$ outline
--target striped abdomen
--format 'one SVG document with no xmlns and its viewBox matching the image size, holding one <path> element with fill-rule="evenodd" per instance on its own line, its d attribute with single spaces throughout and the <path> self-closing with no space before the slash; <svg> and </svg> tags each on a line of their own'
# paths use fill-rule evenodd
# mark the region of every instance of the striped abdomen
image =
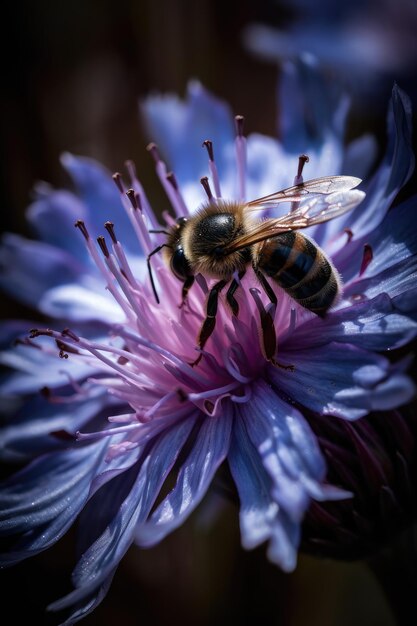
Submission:
<svg viewBox="0 0 417 626">
<path fill-rule="evenodd" d="M 309 238 L 297 231 L 288 231 L 261 243 L 255 254 L 257 267 L 266 275 L 273 278 L 285 291 L 301 305 L 319 315 L 323 317 L 335 300 L 340 288 L 340 279 L 335 269 L 321 250 Z"/>
</svg>

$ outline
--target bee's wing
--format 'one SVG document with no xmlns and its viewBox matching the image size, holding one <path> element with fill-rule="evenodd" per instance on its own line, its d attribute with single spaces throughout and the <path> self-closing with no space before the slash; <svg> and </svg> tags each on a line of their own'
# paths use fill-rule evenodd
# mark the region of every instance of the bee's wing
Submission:
<svg viewBox="0 0 417 626">
<path fill-rule="evenodd" d="M 301 201 L 307 197 L 311 198 L 316 195 L 321 196 L 340 192 L 340 193 L 348 191 L 359 185 L 361 181 L 359 178 L 350 176 L 331 176 L 313 179 L 249 202 L 246 205 L 247 210 L 257 210 L 274 207 L 284 202 L 292 202 Z"/>
<path fill-rule="evenodd" d="M 225 249 L 226 255 L 279 234 L 286 231 L 306 228 L 335 218 L 356 207 L 365 197 L 365 193 L 355 189 L 350 189 L 345 191 L 338 191 L 325 195 L 325 191 L 320 195 L 313 193 L 311 197 L 300 201 L 300 205 L 293 211 L 281 217 L 264 220 L 250 227 L 248 232 L 234 239 Z"/>
</svg>

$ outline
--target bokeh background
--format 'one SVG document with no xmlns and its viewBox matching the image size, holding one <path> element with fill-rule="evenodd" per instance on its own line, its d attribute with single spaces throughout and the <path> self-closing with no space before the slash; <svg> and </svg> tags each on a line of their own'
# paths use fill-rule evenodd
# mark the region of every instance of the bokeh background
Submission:
<svg viewBox="0 0 417 626">
<path fill-rule="evenodd" d="M 275 92 L 280 62 L 306 50 L 315 54 L 334 80 L 342 80 L 352 94 L 352 108 L 347 132 L 350 139 L 366 131 L 374 132 L 383 150 L 387 103 L 394 80 L 408 92 L 417 110 L 417 3 L 413 0 L 381 0 L 341 3 L 324 0 L 167 0 L 71 0 L 29 0 L 10 5 L 2 20 L 11 42 L 3 59 L 1 111 L 1 229 L 30 235 L 24 217 L 34 183 L 43 179 L 58 187 L 70 184 L 58 161 L 62 151 L 95 157 L 112 171 L 121 169 L 126 158 L 133 159 L 154 205 L 162 197 L 146 147 L 149 138 L 140 123 L 137 103 L 149 93 L 172 91 L 183 96 L 189 79 L 195 78 L 230 103 L 235 112 L 246 115 L 246 130 L 276 135 L 276 109 Z M 394 626 L 395 621 L 384 596 L 366 563 L 339 563 L 301 555 L 296 573 L 285 575 L 267 561 L 264 548 L 247 553 L 240 548 L 237 510 L 228 502 L 208 527 L 205 522 L 207 511 L 197 511 L 193 518 L 158 547 L 143 552 L 132 548 L 118 570 L 109 594 L 100 607 L 82 622 L 86 626 L 163 626 L 180 623 L 184 626 L 222 626 L 227 624 L 276 626 Z M 71 533 L 50 552 L 1 574 L 2 610 L 13 610 L 11 623 L 54 623 L 43 616 L 45 605 L 66 592 L 73 559 Z M 15 314 L 31 318 L 31 312 L 2 297 L 2 318 Z M 414 184 L 410 184 L 404 193 L 411 193 Z"/>
</svg>

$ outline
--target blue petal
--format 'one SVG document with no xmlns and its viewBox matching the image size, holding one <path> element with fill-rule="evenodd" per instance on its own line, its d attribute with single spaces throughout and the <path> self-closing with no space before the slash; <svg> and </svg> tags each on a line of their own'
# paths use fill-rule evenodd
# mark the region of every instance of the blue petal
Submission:
<svg viewBox="0 0 417 626">
<path fill-rule="evenodd" d="M 35 461 L 3 483 L 0 495 L 0 535 L 13 537 L 21 533 L 21 536 L 12 547 L 12 551 L 1 556 L 2 565 L 12 565 L 51 546 L 63 535 L 76 518 L 87 499 L 91 481 L 103 460 L 107 441 L 101 441 L 91 445 L 48 454 Z"/>
<path fill-rule="evenodd" d="M 225 458 L 228 452 L 230 438 L 232 418 L 225 410 L 220 419 L 203 419 L 193 447 L 179 471 L 175 487 L 157 508 L 146 524 L 138 528 L 136 539 L 139 544 L 147 546 L 153 545 L 162 539 L 169 533 L 182 524 L 195 508 L 204 496 L 217 469 Z"/>
<path fill-rule="evenodd" d="M 282 345 L 279 360 L 286 364 L 292 364 L 296 369 L 292 372 L 284 372 L 272 367 L 270 373 L 271 380 L 293 400 L 318 413 L 331 414 L 348 419 L 355 419 L 375 410 L 388 410 L 399 406 L 411 400 L 415 392 L 412 382 L 404 375 L 395 371 L 384 357 L 371 353 L 349 344 L 339 344 L 335 342 L 313 348 L 308 347 L 301 349 L 286 349 Z"/>
<path fill-rule="evenodd" d="M 85 269 L 73 256 L 48 244 L 28 240 L 18 236 L 9 234 L 4 236 L 0 252 L 0 264 L 1 268 L 0 287 L 20 301 L 33 307 L 37 308 L 44 293 L 49 289 L 58 285 L 68 283 L 76 283 Z"/>
<path fill-rule="evenodd" d="M 225 148 L 234 141 L 234 135 L 233 116 L 228 106 L 204 89 L 198 81 L 190 81 L 187 88 L 187 96 L 185 102 L 173 95 L 149 97 L 143 104 L 141 109 L 150 139 L 157 143 L 167 161 L 169 168 L 173 169 L 178 180 L 181 184 L 192 183 L 197 184 L 201 176 L 207 173 L 208 166 L 207 153 L 202 147 L 202 142 L 209 138 L 213 143 L 216 163 L 221 177 L 223 173 L 228 167 L 228 161 Z"/>
<path fill-rule="evenodd" d="M 272 481 L 263 466 L 258 452 L 251 441 L 242 420 L 237 414 L 235 421 L 228 459 L 232 475 L 237 487 L 241 504 L 239 516 L 243 548 L 251 549 L 269 540 L 268 557 L 285 571 L 289 572 L 295 569 L 297 558 L 297 551 L 300 539 L 300 526 L 289 518 L 285 511 L 271 498 Z"/>
<path fill-rule="evenodd" d="M 91 229 L 91 236 L 103 235 L 104 223 L 108 220 L 114 222 L 116 234 L 122 243 L 131 251 L 138 255 L 141 253 L 139 244 L 122 204 L 119 193 L 109 172 L 100 164 L 94 160 L 86 157 L 77 157 L 66 152 L 61 158 L 62 163 L 73 179 L 80 196 L 84 204 L 87 217 L 87 223 Z"/>
<path fill-rule="evenodd" d="M 87 423 L 98 415 L 104 406 L 109 406 L 111 402 L 104 390 L 99 389 L 81 401 L 62 404 L 54 404 L 44 399 L 40 395 L 32 399 L 15 415 L 11 423 L 3 428 L 0 437 L 0 458 L 7 461 L 20 462 L 28 460 L 52 450 L 68 446 L 68 440 L 60 435 L 60 433 L 73 434 L 75 439 L 75 433 Z"/>
<path fill-rule="evenodd" d="M 0 363 L 18 371 L 4 376 L 0 386 L 0 393 L 4 395 L 17 395 L 36 392 L 46 386 L 55 387 L 68 385 L 68 379 L 80 380 L 93 372 L 91 365 L 70 358 L 66 359 L 60 359 L 57 351 L 56 356 L 31 346 L 18 345 L 12 349 L 0 353 Z M 54 344 L 50 338 L 40 337 L 36 339 L 37 346 L 43 346 L 47 349 L 54 348 Z"/>
<path fill-rule="evenodd" d="M 295 409 L 284 402 L 264 383 L 258 383 L 252 394 L 251 402 L 242 405 L 241 410 L 243 420 L 249 437 L 259 453 L 262 463 L 274 483 L 270 495 L 294 522 L 301 521 L 312 497 L 323 495 L 321 486 L 325 473 L 325 464 L 314 436 L 301 414 Z"/>
<path fill-rule="evenodd" d="M 109 580 L 118 564 L 132 542 L 136 525 L 146 518 L 168 473 L 172 467 L 194 424 L 194 415 L 172 428 L 159 437 L 146 456 L 140 462 L 140 466 L 134 466 L 98 491 L 90 504 L 89 521 L 84 514 L 82 522 L 87 525 L 87 533 L 82 533 L 81 539 L 84 544 L 92 532 L 97 537 L 89 548 L 84 552 L 73 573 L 72 577 L 75 590 L 50 606 L 50 610 L 58 611 L 72 606 L 76 607 L 71 617 L 85 614 L 93 601 L 96 606 L 103 596 L 103 584 L 107 590 Z M 105 524 L 104 530 L 100 529 Z"/>
<path fill-rule="evenodd" d="M 412 149 L 411 120 L 411 107 L 409 99 L 403 91 L 394 85 L 388 116 L 388 144 L 383 161 L 369 184 L 363 187 L 367 197 L 352 212 L 321 226 L 315 231 L 314 236 L 317 241 L 321 245 L 336 235 L 343 232 L 344 228 L 350 228 L 353 233 L 354 237 L 363 237 L 372 232 L 381 222 L 399 191 L 409 179 L 414 169 L 415 160 Z"/>
<path fill-rule="evenodd" d="M 375 231 L 367 236 L 347 243 L 334 257 L 334 262 L 341 273 L 346 284 L 345 290 L 354 283 L 358 284 L 369 276 L 377 276 L 392 268 L 391 275 L 396 277 L 399 272 L 405 276 L 414 271 L 413 266 L 416 260 L 410 260 L 410 256 L 417 254 L 417 234 L 414 226 L 417 207 L 417 197 L 415 196 L 391 210 Z M 359 276 L 365 242 L 372 247 L 373 257 L 361 278 Z"/>
<path fill-rule="evenodd" d="M 305 54 L 295 62 L 285 62 L 278 89 L 278 98 L 280 105 L 278 117 L 279 124 L 278 133 L 287 152 L 298 154 L 318 151 L 332 135 L 341 142 L 343 136 L 347 106 L 347 100 L 341 96 L 340 89 L 335 82 L 326 81 L 315 59 L 310 55 Z"/>
<path fill-rule="evenodd" d="M 39 239 L 60 249 L 69 252 L 77 259 L 88 265 L 91 263 L 83 238 L 74 228 L 75 222 L 80 219 L 89 222 L 85 207 L 78 197 L 69 191 L 61 190 L 38 195 L 37 200 L 28 208 L 27 217 Z"/>
<path fill-rule="evenodd" d="M 405 345 L 417 335 L 417 306 L 417 290 L 413 289 L 413 298 L 407 290 L 407 299 L 413 306 L 413 319 L 404 313 L 411 313 L 405 310 L 402 295 L 392 298 L 386 293 L 382 293 L 369 300 L 365 298 L 344 308 L 333 311 L 327 315 L 325 319 L 316 318 L 308 320 L 293 332 L 291 342 L 295 345 L 312 348 L 333 341 L 350 343 L 367 350 L 379 351 L 398 348 Z"/>
</svg>

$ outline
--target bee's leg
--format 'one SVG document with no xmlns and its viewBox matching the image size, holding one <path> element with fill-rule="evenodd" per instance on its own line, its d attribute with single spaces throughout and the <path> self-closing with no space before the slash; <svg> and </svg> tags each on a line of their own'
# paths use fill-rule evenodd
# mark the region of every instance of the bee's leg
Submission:
<svg viewBox="0 0 417 626">
<path fill-rule="evenodd" d="M 273 317 L 270 312 L 265 309 L 262 304 L 257 302 L 259 313 L 260 311 L 261 327 L 261 348 L 266 360 L 272 363 L 276 367 L 286 370 L 294 371 L 295 367 L 292 365 L 284 365 L 275 360 L 275 356 L 277 349 L 277 340 Z M 262 273 L 255 267 L 253 267 L 254 271 L 271 303 L 276 306 L 278 301 L 275 293 Z"/>
<path fill-rule="evenodd" d="M 179 306 L 180 309 L 185 305 L 187 297 L 188 292 L 193 284 L 195 279 L 194 275 L 189 275 L 186 279 L 183 284 L 182 291 L 182 300 Z"/>
<path fill-rule="evenodd" d="M 234 297 L 234 294 L 240 285 L 240 281 L 246 273 L 246 270 L 242 270 L 238 275 L 238 279 L 233 279 L 226 294 L 226 299 L 228 303 L 231 308 L 233 315 L 238 316 L 239 310 L 239 305 L 237 301 Z"/>
<path fill-rule="evenodd" d="M 276 306 L 278 302 L 277 297 L 274 291 L 260 270 L 257 269 L 255 265 L 252 265 L 255 274 L 269 299 L 272 304 Z"/>
<path fill-rule="evenodd" d="M 206 308 L 206 317 L 201 328 L 198 339 L 198 347 L 202 350 L 214 330 L 216 322 L 216 318 L 218 303 L 218 297 L 222 289 L 224 288 L 228 281 L 222 279 L 213 286 L 209 293 Z M 202 357 L 202 353 L 200 353 L 196 360 L 191 363 L 192 366 L 197 365 L 200 361 Z"/>
</svg>

